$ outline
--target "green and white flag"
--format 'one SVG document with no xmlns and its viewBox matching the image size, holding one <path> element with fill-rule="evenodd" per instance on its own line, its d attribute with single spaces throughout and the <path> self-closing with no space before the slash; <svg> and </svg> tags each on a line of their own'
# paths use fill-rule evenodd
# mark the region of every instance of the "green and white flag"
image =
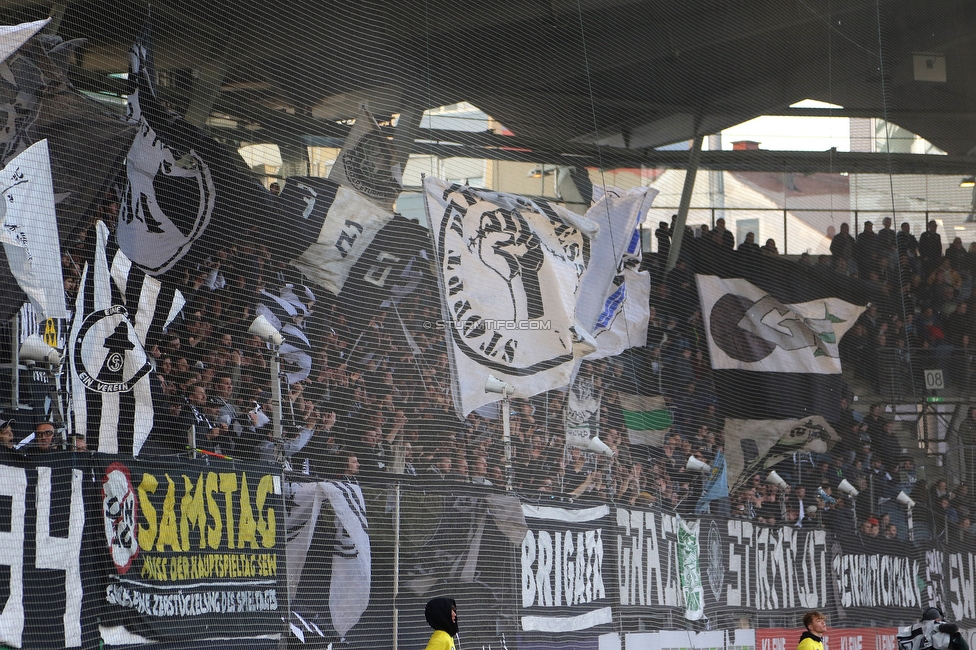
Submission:
<svg viewBox="0 0 976 650">
<path fill-rule="evenodd" d="M 619 395 L 620 403 L 630 444 L 637 444 L 655 446 L 659 447 L 663 445 L 665 435 L 671 430 L 672 422 L 672 415 L 662 395 L 639 395 L 621 392 Z"/>
<path fill-rule="evenodd" d="M 700 520 L 695 520 L 690 522 L 678 517 L 678 555 L 679 575 L 685 607 L 685 618 L 692 621 L 699 620 L 704 616 L 704 594 L 699 563 L 699 538 Z"/>
</svg>

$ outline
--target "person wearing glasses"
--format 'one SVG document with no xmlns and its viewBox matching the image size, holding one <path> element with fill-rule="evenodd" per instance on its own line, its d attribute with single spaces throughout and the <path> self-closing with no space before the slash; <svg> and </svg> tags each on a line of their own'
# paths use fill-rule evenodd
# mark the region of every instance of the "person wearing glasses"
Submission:
<svg viewBox="0 0 976 650">
<path fill-rule="evenodd" d="M 35 426 L 34 435 L 35 439 L 29 450 L 36 454 L 45 454 L 57 451 L 58 447 L 55 441 L 56 431 L 54 424 L 50 422 L 42 421 Z"/>
</svg>

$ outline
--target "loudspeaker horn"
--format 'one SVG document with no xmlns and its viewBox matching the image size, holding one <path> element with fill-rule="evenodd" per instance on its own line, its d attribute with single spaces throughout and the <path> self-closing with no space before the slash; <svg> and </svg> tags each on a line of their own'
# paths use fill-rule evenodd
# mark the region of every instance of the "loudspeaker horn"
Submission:
<svg viewBox="0 0 976 650">
<path fill-rule="evenodd" d="M 788 489 L 789 487 L 785 480 L 781 478 L 775 470 L 773 470 L 766 476 L 766 482 L 772 485 L 774 485 L 782 489 Z"/>
<path fill-rule="evenodd" d="M 259 315 L 254 320 L 250 326 L 248 332 L 258 336 L 263 340 L 271 343 L 276 346 L 281 346 L 283 342 L 283 337 L 279 331 L 275 329 L 268 319 L 264 315 Z"/>
<path fill-rule="evenodd" d="M 845 494 L 849 495 L 850 497 L 855 498 L 858 496 L 859 492 L 848 480 L 844 479 L 838 484 L 838 489 Z"/>
<path fill-rule="evenodd" d="M 45 342 L 40 334 L 32 334 L 26 338 L 21 346 L 19 354 L 22 360 L 31 361 L 38 363 L 45 363 L 53 365 L 58 365 L 61 360 L 61 355 L 59 351 Z"/>
</svg>

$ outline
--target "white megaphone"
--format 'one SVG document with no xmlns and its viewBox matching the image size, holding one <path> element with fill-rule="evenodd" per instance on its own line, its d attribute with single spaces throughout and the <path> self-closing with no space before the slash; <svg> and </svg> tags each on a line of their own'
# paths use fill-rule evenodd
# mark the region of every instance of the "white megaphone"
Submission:
<svg viewBox="0 0 976 650">
<path fill-rule="evenodd" d="M 848 480 L 844 479 L 838 484 L 838 489 L 845 494 L 851 496 L 849 497 L 855 498 L 858 496 L 859 492 Z"/>
<path fill-rule="evenodd" d="M 712 468 L 709 464 L 705 462 L 700 460 L 694 456 L 689 456 L 688 460 L 686 464 L 686 468 L 693 471 L 710 472 Z"/>
<path fill-rule="evenodd" d="M 248 332 L 252 334 L 256 335 L 264 341 L 269 342 L 276 346 L 281 346 L 284 340 L 282 335 L 271 323 L 265 316 L 259 315 L 254 320 L 250 326 Z"/>
<path fill-rule="evenodd" d="M 900 491 L 896 498 L 897 502 L 901 504 L 905 505 L 909 508 L 913 508 L 915 505 L 915 501 L 910 498 L 904 491 Z"/>
<path fill-rule="evenodd" d="M 509 384 L 489 374 L 485 386 L 485 393 L 491 393 L 500 394 L 504 397 L 508 397 L 512 395 L 515 389 Z"/>
<path fill-rule="evenodd" d="M 22 360 L 38 363 L 45 363 L 53 365 L 58 365 L 61 360 L 61 355 L 59 351 L 45 342 L 40 334 L 32 334 L 26 338 L 20 348 L 19 355 Z"/>
<path fill-rule="evenodd" d="M 789 487 L 785 480 L 781 478 L 775 470 L 773 470 L 766 476 L 766 482 L 770 484 L 778 487 L 782 489 L 788 489 Z"/>
<path fill-rule="evenodd" d="M 599 454 L 608 457 L 613 457 L 614 453 L 612 449 L 597 437 L 595 437 L 590 439 L 586 449 L 591 452 Z"/>
<path fill-rule="evenodd" d="M 810 505 L 805 507 L 805 513 L 807 517 L 811 517 L 815 515 L 817 511 L 817 506 L 815 505 Z"/>
</svg>

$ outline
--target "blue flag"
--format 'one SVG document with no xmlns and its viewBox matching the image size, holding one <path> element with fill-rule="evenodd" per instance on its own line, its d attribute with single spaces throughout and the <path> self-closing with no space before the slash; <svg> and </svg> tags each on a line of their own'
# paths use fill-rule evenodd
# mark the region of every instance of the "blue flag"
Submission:
<svg viewBox="0 0 976 650">
<path fill-rule="evenodd" d="M 712 469 L 710 474 L 703 485 L 702 495 L 697 504 L 695 513 L 699 515 L 709 513 L 709 503 L 717 499 L 729 497 L 729 492 L 726 469 L 726 463 L 724 451 L 719 449 L 711 465 Z"/>
</svg>

